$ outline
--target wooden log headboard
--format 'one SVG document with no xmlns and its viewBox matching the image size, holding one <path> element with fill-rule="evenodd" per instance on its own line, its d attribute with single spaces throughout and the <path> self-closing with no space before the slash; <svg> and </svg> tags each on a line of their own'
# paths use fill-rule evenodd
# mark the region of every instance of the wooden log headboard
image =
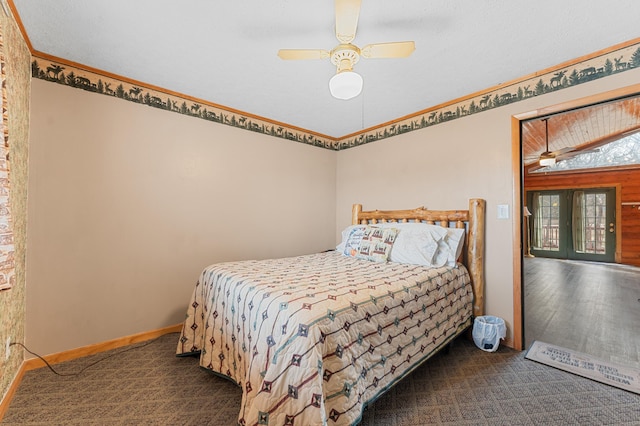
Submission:
<svg viewBox="0 0 640 426">
<path fill-rule="evenodd" d="M 474 294 L 474 317 L 484 315 L 484 257 L 485 235 L 485 210 L 486 202 L 482 199 L 469 199 L 469 210 L 428 210 L 423 207 L 410 210 L 404 210 L 382 211 L 378 210 L 368 211 L 362 211 L 362 204 L 354 204 L 352 211 L 352 224 L 374 224 L 380 222 L 406 222 L 413 221 L 439 225 L 445 227 L 466 228 L 465 248 L 462 261 L 467 268 L 471 277 Z"/>
</svg>

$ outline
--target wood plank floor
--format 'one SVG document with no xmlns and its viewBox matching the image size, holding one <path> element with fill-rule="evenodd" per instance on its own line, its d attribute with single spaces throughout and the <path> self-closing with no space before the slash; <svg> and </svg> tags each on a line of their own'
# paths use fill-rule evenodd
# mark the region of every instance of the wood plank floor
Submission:
<svg viewBox="0 0 640 426">
<path fill-rule="evenodd" d="M 525 341 L 527 349 L 535 339 L 592 355 L 598 358 L 620 364 L 640 368 L 640 268 L 623 265 L 540 258 L 524 258 L 524 323 Z"/>
</svg>

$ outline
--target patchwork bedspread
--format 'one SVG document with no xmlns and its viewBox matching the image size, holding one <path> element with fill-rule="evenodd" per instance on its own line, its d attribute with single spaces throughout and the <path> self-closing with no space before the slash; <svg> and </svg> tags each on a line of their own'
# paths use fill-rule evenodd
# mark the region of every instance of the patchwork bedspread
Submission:
<svg viewBox="0 0 640 426">
<path fill-rule="evenodd" d="M 356 424 L 360 421 L 364 407 L 471 324 L 473 294 L 468 273 L 464 266 L 433 268 L 395 263 L 377 263 L 343 256 L 334 252 L 280 259 L 221 263 L 205 267 L 194 290 L 177 348 L 177 354 L 200 353 L 200 365 L 234 380 L 244 390 L 238 422 L 242 425 L 333 425 Z"/>
</svg>

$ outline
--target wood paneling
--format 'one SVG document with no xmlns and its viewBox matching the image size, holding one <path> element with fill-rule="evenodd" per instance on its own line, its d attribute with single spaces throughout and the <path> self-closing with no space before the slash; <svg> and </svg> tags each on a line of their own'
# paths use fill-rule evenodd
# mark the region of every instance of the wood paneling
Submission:
<svg viewBox="0 0 640 426">
<path fill-rule="evenodd" d="M 567 172 L 543 174 L 525 174 L 524 181 L 524 192 L 534 189 L 562 189 L 587 187 L 591 185 L 597 187 L 621 185 L 620 199 L 616 200 L 617 204 L 640 202 L 640 168 L 623 168 L 625 169 L 590 172 L 583 171 L 572 173 Z M 620 215 L 620 228 L 616 236 L 621 240 L 621 254 L 620 263 L 640 266 L 640 210 L 636 207 L 625 205 L 618 208 Z"/>
</svg>

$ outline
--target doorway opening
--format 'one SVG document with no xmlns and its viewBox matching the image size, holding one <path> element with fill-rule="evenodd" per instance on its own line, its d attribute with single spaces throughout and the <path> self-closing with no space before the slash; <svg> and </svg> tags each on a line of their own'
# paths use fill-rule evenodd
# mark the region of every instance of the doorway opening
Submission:
<svg viewBox="0 0 640 426">
<path fill-rule="evenodd" d="M 610 256 L 605 262 L 614 267 L 613 262 L 636 266 L 632 273 L 637 272 L 635 242 L 630 242 L 629 235 L 635 235 L 629 224 L 634 220 L 632 205 L 637 193 L 627 188 L 629 180 L 623 173 L 630 173 L 635 177 L 640 168 L 640 164 L 618 165 L 603 169 L 602 165 L 591 165 L 607 176 L 606 180 L 598 179 L 596 184 L 584 182 L 584 178 L 574 171 L 560 170 L 567 164 L 566 157 L 575 157 L 581 151 L 603 151 L 606 145 L 623 137 L 640 132 L 640 115 L 629 115 L 625 103 L 640 103 L 640 84 L 631 86 L 512 116 L 512 136 L 514 188 L 514 213 L 520 219 L 514 223 L 514 249 L 513 306 L 514 310 L 513 343 L 515 349 L 524 349 L 524 302 L 525 298 L 524 277 L 524 265 L 529 256 L 553 261 L 553 251 L 567 250 L 567 258 L 584 259 L 595 256 L 596 262 L 603 262 L 603 257 Z M 533 192 L 540 192 L 539 196 L 548 196 L 544 191 L 571 191 L 552 199 L 538 198 L 539 204 L 567 202 L 562 219 L 557 212 L 557 235 L 549 234 L 548 239 L 544 239 L 544 232 L 555 232 L 551 223 L 551 211 L 544 213 L 532 212 Z M 595 116 L 608 121 L 621 116 L 626 118 L 622 129 L 618 122 L 615 129 L 603 126 L 607 134 L 597 135 L 588 142 L 584 139 L 589 134 L 593 137 L 595 128 L 582 126 L 570 128 L 564 124 L 573 121 L 595 124 Z M 539 165 L 537 160 L 542 157 L 543 151 L 555 155 L 557 162 L 554 170 L 548 170 Z M 539 181 L 536 185 L 534 175 L 543 176 L 555 175 L 557 179 L 553 185 Z M 545 136 L 545 124 L 542 119 L 551 119 L 551 123 L 547 122 L 549 134 Z M 573 219 L 574 211 L 578 211 L 574 224 L 566 224 Z M 577 207 L 572 206 L 575 192 Z M 549 226 L 543 226 L 545 215 Z M 626 245 L 624 253 L 621 245 L 624 240 Z M 610 201 L 615 206 L 611 214 Z M 620 182 L 626 187 L 622 192 Z M 564 235 L 560 230 L 561 224 L 564 228 Z M 529 182 L 525 188 L 525 176 Z M 590 161 L 582 160 L 586 166 Z M 539 225 L 534 224 L 537 216 Z M 597 172 L 593 170 L 582 174 Z M 587 207 L 590 202 L 593 207 Z"/>
</svg>

